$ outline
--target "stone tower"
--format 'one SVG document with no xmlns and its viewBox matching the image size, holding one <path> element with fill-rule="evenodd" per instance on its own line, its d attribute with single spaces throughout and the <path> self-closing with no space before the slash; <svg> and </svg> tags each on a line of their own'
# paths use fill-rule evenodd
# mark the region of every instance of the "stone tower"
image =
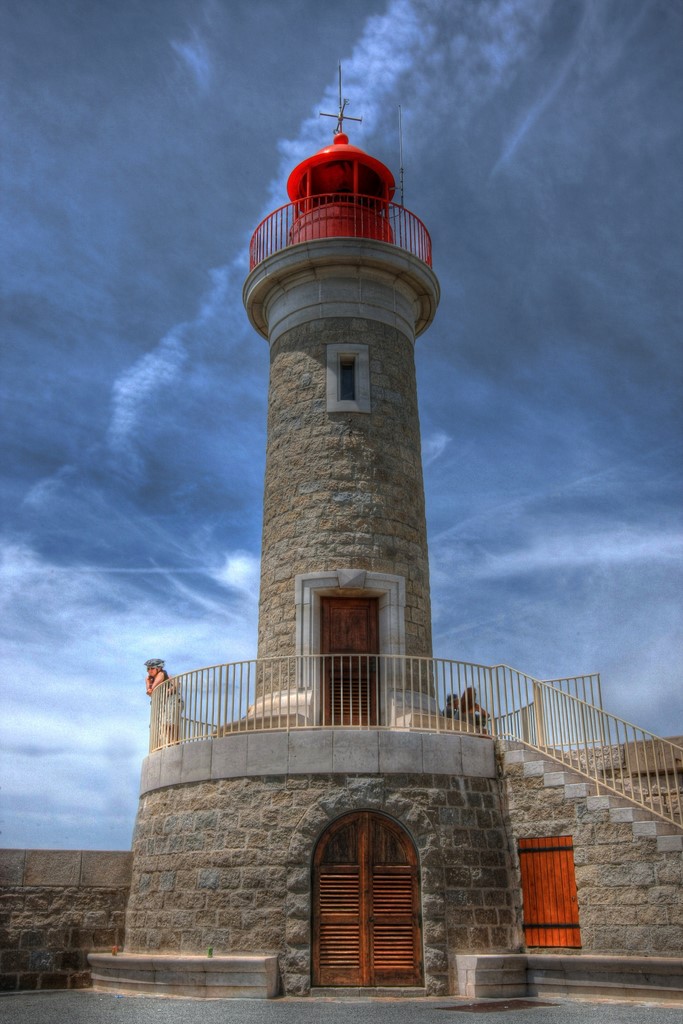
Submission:
<svg viewBox="0 0 683 1024">
<path fill-rule="evenodd" d="M 251 249 L 251 271 L 242 292 L 249 318 L 270 346 L 270 375 L 259 626 L 259 657 L 343 652 L 431 656 L 429 575 L 414 357 L 415 338 L 432 323 L 440 291 L 431 266 L 430 240 L 422 224 L 404 208 L 391 204 L 395 180 L 387 167 L 352 144 L 340 131 L 326 147 L 294 168 L 287 183 L 291 204 L 270 215 L 255 232 Z"/>
</svg>

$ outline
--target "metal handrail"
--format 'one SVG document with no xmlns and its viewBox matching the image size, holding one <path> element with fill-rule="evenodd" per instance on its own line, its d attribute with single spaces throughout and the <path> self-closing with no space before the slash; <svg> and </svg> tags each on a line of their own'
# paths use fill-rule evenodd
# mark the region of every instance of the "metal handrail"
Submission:
<svg viewBox="0 0 683 1024">
<path fill-rule="evenodd" d="M 506 665 L 490 666 L 444 659 L 388 655 L 308 655 L 254 660 L 204 667 L 171 678 L 154 689 L 151 702 L 150 751 L 177 744 L 245 732 L 330 728 L 426 731 L 441 733 L 464 732 L 479 736 L 520 741 L 595 783 L 598 788 L 615 793 L 671 823 L 683 828 L 683 748 L 603 710 L 599 674 L 591 674 L 541 681 Z M 477 710 L 469 696 L 476 689 Z"/>
<path fill-rule="evenodd" d="M 351 193 L 333 193 L 301 199 L 285 205 L 270 213 L 257 227 L 250 242 L 250 271 L 268 257 L 290 246 L 315 240 L 344 237 L 363 238 L 390 243 L 410 253 L 431 267 L 432 263 L 431 239 L 422 221 L 403 206 L 375 197 Z"/>
</svg>

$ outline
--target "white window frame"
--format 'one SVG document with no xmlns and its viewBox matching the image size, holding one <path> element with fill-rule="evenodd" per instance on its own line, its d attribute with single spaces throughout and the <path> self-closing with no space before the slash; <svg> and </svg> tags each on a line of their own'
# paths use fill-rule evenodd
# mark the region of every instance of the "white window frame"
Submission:
<svg viewBox="0 0 683 1024">
<path fill-rule="evenodd" d="M 329 344 L 327 348 L 327 371 L 326 388 L 327 412 L 344 412 L 371 413 L 369 361 L 369 349 L 367 345 L 351 344 Z M 343 400 L 339 398 L 341 363 L 353 361 L 355 380 L 355 400 Z"/>
</svg>

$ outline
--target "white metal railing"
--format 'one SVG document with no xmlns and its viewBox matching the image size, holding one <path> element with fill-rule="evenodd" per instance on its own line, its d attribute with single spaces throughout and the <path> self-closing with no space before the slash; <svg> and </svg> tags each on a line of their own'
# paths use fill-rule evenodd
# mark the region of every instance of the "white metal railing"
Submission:
<svg viewBox="0 0 683 1024">
<path fill-rule="evenodd" d="M 391 729 L 443 732 L 458 731 L 520 741 L 560 762 L 607 790 L 623 796 L 670 822 L 683 826 L 681 811 L 683 776 L 683 748 L 603 711 L 599 674 L 591 674 L 541 681 L 507 666 L 487 666 L 451 660 L 387 655 L 310 655 L 245 661 L 194 670 L 174 677 L 157 687 L 152 694 L 150 750 L 154 751 L 173 744 L 243 732 L 324 728 Z"/>
</svg>

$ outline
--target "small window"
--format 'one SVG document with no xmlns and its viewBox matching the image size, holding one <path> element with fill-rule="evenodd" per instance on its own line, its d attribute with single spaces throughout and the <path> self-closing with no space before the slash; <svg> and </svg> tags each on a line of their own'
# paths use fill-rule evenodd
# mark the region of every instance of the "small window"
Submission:
<svg viewBox="0 0 683 1024">
<path fill-rule="evenodd" d="M 370 413 L 369 353 L 367 345 L 327 345 L 327 412 L 349 412 Z"/>
<path fill-rule="evenodd" d="M 339 363 L 339 393 L 338 397 L 340 401 L 356 401 L 355 373 L 355 358 L 348 356 L 341 356 Z"/>
</svg>

